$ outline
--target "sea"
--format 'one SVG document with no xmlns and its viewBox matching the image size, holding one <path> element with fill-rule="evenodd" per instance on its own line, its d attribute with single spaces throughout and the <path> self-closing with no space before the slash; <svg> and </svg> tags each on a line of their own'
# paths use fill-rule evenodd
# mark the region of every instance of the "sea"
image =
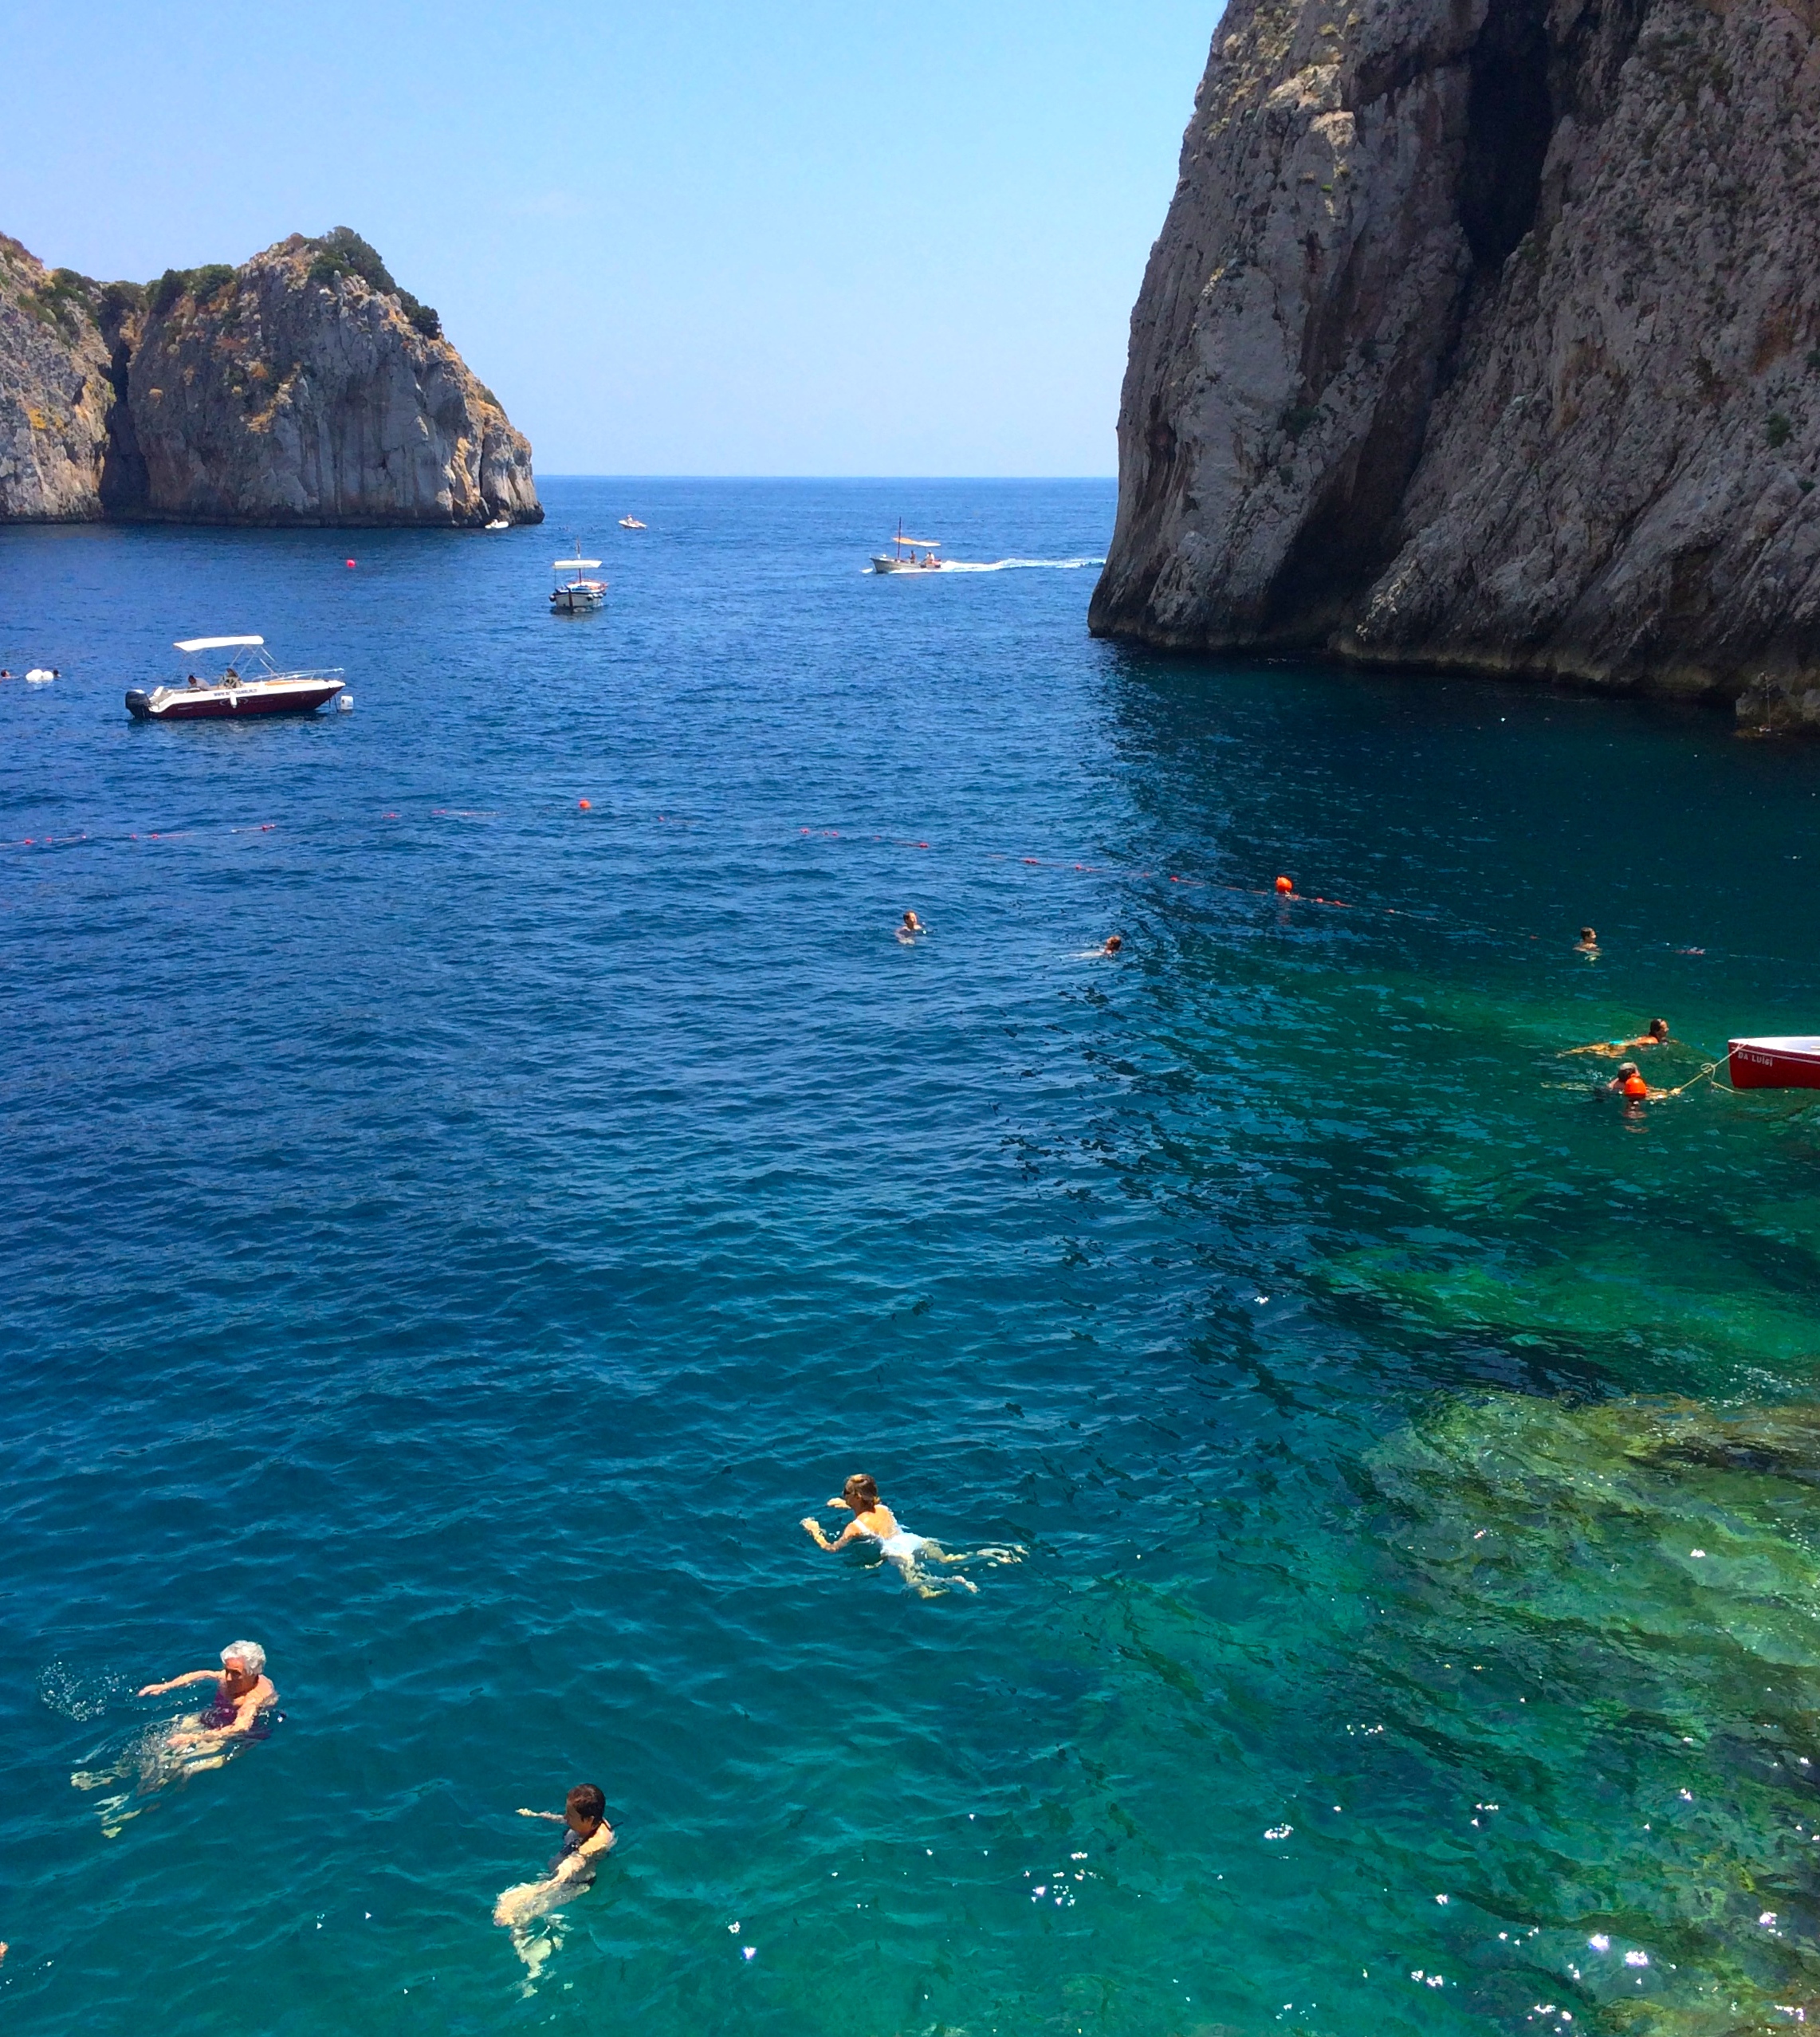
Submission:
<svg viewBox="0 0 1820 2037">
<path fill-rule="evenodd" d="M 1110 482 L 551 480 L 545 525 L 498 533 L 69 527 L 0 532 L 0 663 L 59 675 L 0 682 L 0 2019 L 20 2037 L 623 2031 L 643 2037 L 1306 2037 L 1758 2031 L 1820 2016 L 1820 1107 L 1800 1092 L 1732 1093 L 1717 1061 L 1732 1034 L 1820 1031 L 1820 752 L 1741 736 L 1716 712 L 1476 680 L 1161 657 L 1089 639 L 1085 611 L 1114 511 Z M 258 631 L 282 663 L 344 667 L 352 710 L 284 722 L 137 725 L 123 693 L 183 672 L 175 639 Z M 219 1768 L 193 1772 L 163 1747 L 185 1695 L 135 1696 L 246 1638 L 265 1647 L 281 1716 Z M 588 1891 L 514 1934 L 491 1921 L 499 1892 L 544 1871 L 569 1787 L 599 1785 L 619 1839 Z M 804 1529 L 856 1471 L 947 1555 L 908 1582 L 873 1549 L 823 1554 Z M 864 567 L 898 525 L 988 572 L 876 576 Z M 1662 1016 L 1649 1104 L 1600 1095 L 1621 1040 Z M 611 584 L 597 614 L 548 613 L 551 561 L 580 547 Z"/>
</svg>

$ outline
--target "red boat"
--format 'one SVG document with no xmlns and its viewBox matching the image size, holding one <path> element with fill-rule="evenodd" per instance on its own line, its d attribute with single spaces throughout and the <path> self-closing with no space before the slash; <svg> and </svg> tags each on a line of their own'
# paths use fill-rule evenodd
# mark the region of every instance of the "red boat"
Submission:
<svg viewBox="0 0 1820 2037">
<path fill-rule="evenodd" d="M 344 691 L 345 679 L 340 668 L 281 671 L 263 650 L 264 639 L 255 635 L 180 639 L 173 647 L 189 657 L 214 651 L 253 651 L 257 667 L 246 675 L 232 663 L 218 677 L 202 678 L 192 671 L 182 686 L 159 686 L 148 693 L 139 689 L 128 690 L 124 698 L 128 709 L 136 719 L 163 721 L 312 712 Z"/>
<path fill-rule="evenodd" d="M 1820 1036 L 1769 1036 L 1728 1040 L 1729 1074 L 1732 1087 L 1740 1089 L 1773 1088 L 1820 1088 Z"/>
</svg>

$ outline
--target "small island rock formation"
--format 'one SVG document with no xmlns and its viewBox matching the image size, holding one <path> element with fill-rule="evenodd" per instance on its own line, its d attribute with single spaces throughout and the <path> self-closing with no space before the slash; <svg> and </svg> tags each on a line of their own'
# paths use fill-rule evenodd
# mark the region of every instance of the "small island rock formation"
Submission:
<svg viewBox="0 0 1820 2037">
<path fill-rule="evenodd" d="M 1754 726 L 1820 726 L 1820 3 L 1803 0 L 1231 0 L 1185 139 L 1178 184 L 1135 308 L 1121 416 L 1117 528 L 1089 618 L 1096 633 L 1186 650 L 1312 651 L 1360 663 L 1479 670 L 1729 703 Z"/>
<path fill-rule="evenodd" d="M 65 269 L 49 271 L 17 242 L 0 236 L 0 522 L 111 519 L 260 525 L 478 526 L 497 518 L 540 521 L 529 443 L 444 337 L 436 313 L 397 286 L 374 250 L 349 228 L 313 239 L 295 234 L 239 265 L 168 272 L 154 285 L 100 284 Z"/>
</svg>

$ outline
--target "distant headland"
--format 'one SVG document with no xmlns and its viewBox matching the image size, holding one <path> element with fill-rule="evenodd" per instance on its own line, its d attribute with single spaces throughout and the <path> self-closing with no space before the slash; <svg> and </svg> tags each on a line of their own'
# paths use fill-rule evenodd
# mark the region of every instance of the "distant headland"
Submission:
<svg viewBox="0 0 1820 2037">
<path fill-rule="evenodd" d="M 398 286 L 375 249 L 345 226 L 316 238 L 293 234 L 241 264 L 167 271 L 151 284 L 99 283 L 64 268 L 49 271 L 18 242 L 0 234 L 0 522 L 110 521 L 251 525 L 481 526 L 495 520 L 541 521 L 529 442 L 444 336 L 437 313 Z"/>
</svg>

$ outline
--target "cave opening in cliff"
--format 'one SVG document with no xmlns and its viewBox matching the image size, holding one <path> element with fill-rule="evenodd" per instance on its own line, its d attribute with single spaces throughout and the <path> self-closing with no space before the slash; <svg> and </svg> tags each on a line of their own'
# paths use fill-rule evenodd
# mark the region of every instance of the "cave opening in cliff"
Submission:
<svg viewBox="0 0 1820 2037">
<path fill-rule="evenodd" d="M 1467 140 L 1459 197 L 1460 219 L 1475 261 L 1481 268 L 1500 268 L 1534 223 L 1539 204 L 1543 166 L 1553 128 L 1546 0 L 1491 0 L 1484 25 L 1472 53 Z"/>
</svg>

